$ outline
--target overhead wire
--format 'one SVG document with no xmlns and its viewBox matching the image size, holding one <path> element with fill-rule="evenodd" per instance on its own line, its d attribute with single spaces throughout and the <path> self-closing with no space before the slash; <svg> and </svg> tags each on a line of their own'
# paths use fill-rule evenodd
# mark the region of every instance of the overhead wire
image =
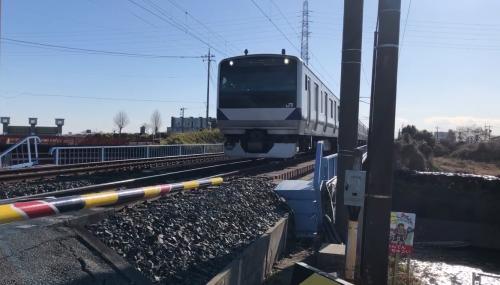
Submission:
<svg viewBox="0 0 500 285">
<path fill-rule="evenodd" d="M 407 26 L 410 13 L 412 0 L 409 0 L 408 5 L 407 13 L 406 14 L 405 21 L 402 34 L 401 43 L 399 50 L 400 55 L 401 53 L 403 48 L 406 32 L 406 28 Z"/>
<path fill-rule="evenodd" d="M 267 18 L 267 19 L 290 44 L 299 54 L 300 52 L 300 50 L 289 38 L 275 23 L 256 2 L 255 0 L 250 0 L 254 5 L 261 13 L 263 15 Z"/>
<path fill-rule="evenodd" d="M 88 54 L 108 55 L 121 56 L 133 57 L 150 58 L 176 58 L 180 59 L 195 58 L 201 58 L 201 56 L 179 55 L 168 55 L 146 54 L 136 53 L 116 51 L 103 50 L 93 49 L 74 47 L 59 45 L 44 43 L 15 39 L 11 38 L 1 37 L 0 40 L 10 43 L 14 43 L 34 47 L 47 48 L 63 50 L 75 52 L 82 52 Z"/>
<path fill-rule="evenodd" d="M 207 41 L 206 41 L 195 34 L 185 27 L 184 27 L 176 22 L 172 17 L 160 11 L 160 14 L 140 4 L 133 0 L 126 0 L 129 2 L 143 10 L 147 12 L 172 26 L 181 31 L 184 32 L 189 35 L 193 38 L 202 43 L 208 47 L 221 54 L 223 54 L 228 55 L 225 52 L 217 48 L 213 45 Z M 158 8 L 157 11 L 159 11 Z"/>
<path fill-rule="evenodd" d="M 197 104 L 202 104 L 198 101 L 176 100 L 149 99 L 147 97 L 146 99 L 115 97 L 104 97 L 90 96 L 68 95 L 60 94 L 40 93 L 26 92 L 8 92 L 11 93 L 17 93 L 17 96 L 8 96 L 8 97 L 4 95 L 0 96 L 1 97 L 11 99 L 15 99 L 19 96 L 42 97 L 57 97 L 75 99 L 85 99 L 107 101 L 117 101 L 138 102 L 144 102 L 167 103 L 174 103 Z"/>
<path fill-rule="evenodd" d="M 172 5 L 178 9 L 183 12 L 197 23 L 203 27 L 209 32 L 219 38 L 225 43 L 228 43 L 236 48 L 236 46 L 228 41 L 227 40 L 227 39 L 220 34 L 221 33 L 216 32 L 211 28 L 200 20 L 192 15 L 188 10 L 179 4 L 174 0 L 168 0 Z"/>
<path fill-rule="evenodd" d="M 272 19 L 263 10 L 254 0 L 250 0 L 258 9 L 261 13 L 283 36 L 295 49 L 298 53 L 301 53 L 300 49 L 297 48 L 286 35 Z M 278 5 L 271 0 L 271 1 L 277 9 L 280 14 L 285 20 L 289 25 L 294 32 L 298 37 L 298 32 L 294 30 L 293 26 L 290 23 L 284 14 L 281 10 Z M 319 60 L 317 62 L 320 67 L 329 77 L 333 79 L 334 78 L 324 67 Z M 318 71 L 316 70 L 317 73 L 325 80 L 329 82 L 329 80 Z M 311 52 L 311 59 L 316 59 L 315 55 Z M 312 69 L 313 65 L 311 65 Z"/>
</svg>

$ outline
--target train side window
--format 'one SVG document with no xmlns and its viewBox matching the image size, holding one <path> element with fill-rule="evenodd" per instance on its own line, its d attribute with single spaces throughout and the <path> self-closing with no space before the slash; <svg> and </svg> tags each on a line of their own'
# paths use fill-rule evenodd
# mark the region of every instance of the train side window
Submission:
<svg viewBox="0 0 500 285">
<path fill-rule="evenodd" d="M 308 83 L 309 79 L 307 75 L 305 75 L 305 90 L 308 90 Z"/>
<path fill-rule="evenodd" d="M 334 101 L 334 109 L 335 115 L 334 113 L 335 121 L 336 123 L 338 118 L 337 105 L 337 101 Z"/>
<path fill-rule="evenodd" d="M 328 113 L 328 93 L 326 92 L 324 92 L 324 101 L 325 115 L 329 114 Z"/>
<path fill-rule="evenodd" d="M 312 110 L 311 101 L 311 95 L 310 84 L 310 80 L 306 75 L 307 80 L 306 84 L 308 100 L 308 114 L 307 112 L 308 118 L 308 123 L 309 123 L 311 116 L 311 108 Z"/>
<path fill-rule="evenodd" d="M 317 114 L 319 110 L 319 86 L 316 82 L 314 85 L 315 85 L 315 110 Z"/>
<path fill-rule="evenodd" d="M 321 113 L 323 113 L 323 96 L 321 96 Z M 321 92 L 322 95 L 325 94 L 327 93 Z"/>
<path fill-rule="evenodd" d="M 334 109 L 333 100 L 331 99 L 329 99 L 330 107 L 330 118 L 334 118 Z"/>
</svg>

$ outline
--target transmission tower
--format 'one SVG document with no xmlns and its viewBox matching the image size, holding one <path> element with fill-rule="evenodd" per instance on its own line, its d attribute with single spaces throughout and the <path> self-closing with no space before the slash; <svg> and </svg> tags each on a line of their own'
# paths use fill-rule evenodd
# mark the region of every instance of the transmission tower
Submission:
<svg viewBox="0 0 500 285">
<path fill-rule="evenodd" d="M 307 64 L 309 60 L 309 57 L 308 42 L 310 34 L 309 29 L 309 17 L 308 0 L 304 0 L 303 5 L 302 18 L 302 22 L 301 43 L 301 57 L 306 63 Z"/>
</svg>

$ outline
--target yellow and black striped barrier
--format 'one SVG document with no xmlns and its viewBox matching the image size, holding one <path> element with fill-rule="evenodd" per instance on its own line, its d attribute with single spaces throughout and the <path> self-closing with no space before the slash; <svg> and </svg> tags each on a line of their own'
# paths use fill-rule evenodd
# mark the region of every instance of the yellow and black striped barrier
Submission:
<svg viewBox="0 0 500 285">
<path fill-rule="evenodd" d="M 0 224 L 1 224 L 47 216 L 55 215 L 61 213 L 102 206 L 107 206 L 116 205 L 139 200 L 156 198 L 171 193 L 194 189 L 207 186 L 213 186 L 222 184 L 223 179 L 219 177 L 215 178 L 189 181 L 180 183 L 158 185 L 154 186 L 102 192 L 80 195 L 75 195 L 51 199 L 36 200 L 0 205 Z"/>
</svg>

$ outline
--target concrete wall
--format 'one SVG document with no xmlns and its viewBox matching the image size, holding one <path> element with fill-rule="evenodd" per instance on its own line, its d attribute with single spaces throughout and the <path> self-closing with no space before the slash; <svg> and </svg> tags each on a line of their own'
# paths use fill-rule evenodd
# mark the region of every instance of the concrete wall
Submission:
<svg viewBox="0 0 500 285">
<path fill-rule="evenodd" d="M 415 241 L 465 241 L 475 246 L 500 249 L 500 179 L 488 178 L 471 175 L 462 175 L 403 172 L 396 172 L 394 181 L 393 204 L 393 211 L 411 212 L 417 214 Z"/>
<path fill-rule="evenodd" d="M 222 271 L 206 284 L 209 285 L 246 285 L 261 284 L 271 272 L 273 265 L 277 260 L 280 254 L 284 250 L 286 239 L 288 218 L 283 218 L 257 240 L 250 244 L 239 257 L 234 260 Z"/>
</svg>

